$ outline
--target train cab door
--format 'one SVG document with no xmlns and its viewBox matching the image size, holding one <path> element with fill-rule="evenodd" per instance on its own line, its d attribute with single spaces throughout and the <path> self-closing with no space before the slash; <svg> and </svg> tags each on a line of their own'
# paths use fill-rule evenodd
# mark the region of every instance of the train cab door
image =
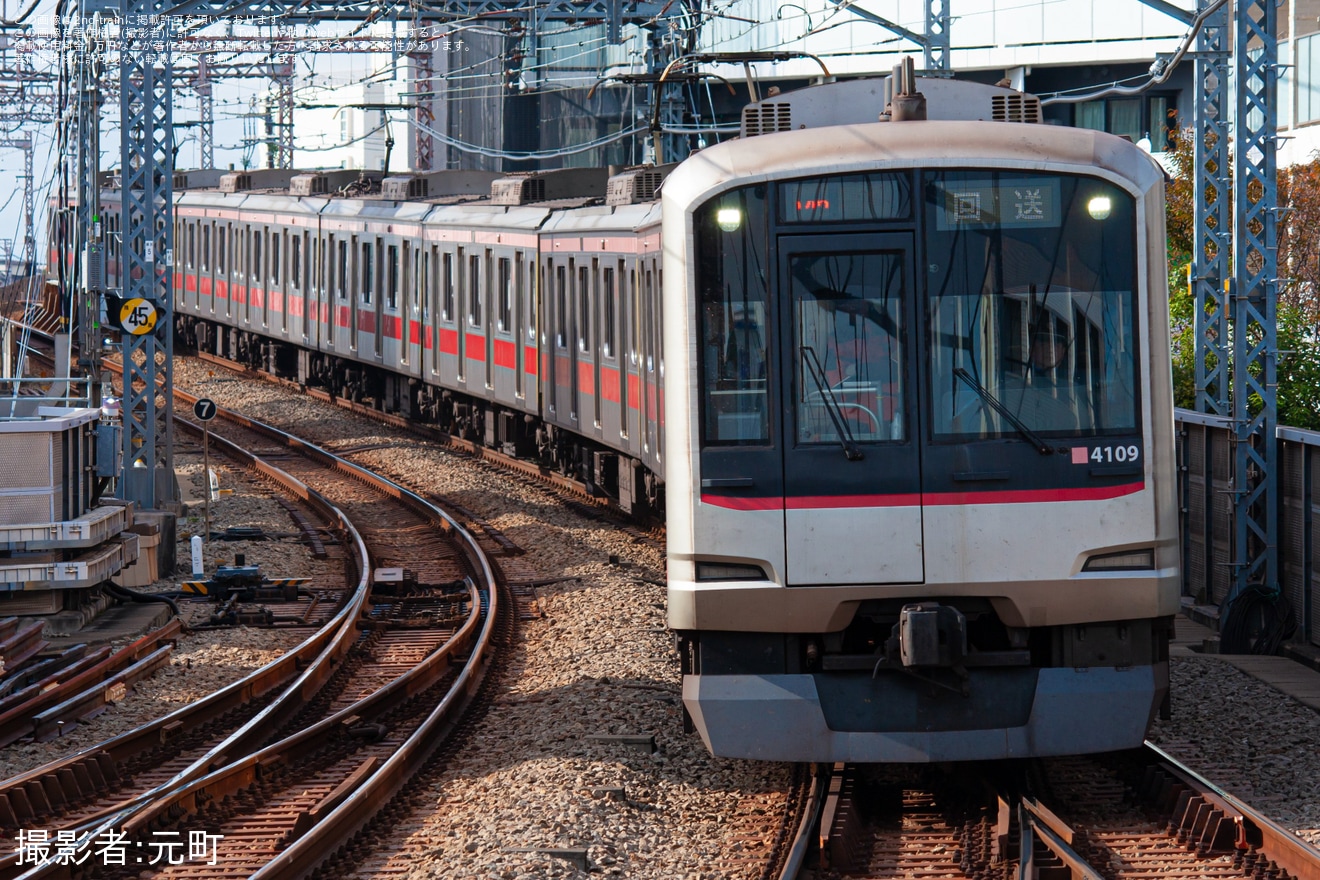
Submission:
<svg viewBox="0 0 1320 880">
<path fill-rule="evenodd" d="M 922 582 L 924 578 L 920 451 L 915 439 L 917 410 L 911 365 L 915 304 L 912 238 L 905 234 L 780 236 L 778 242 L 781 364 L 786 364 L 781 385 L 787 582 L 797 585 Z"/>
</svg>

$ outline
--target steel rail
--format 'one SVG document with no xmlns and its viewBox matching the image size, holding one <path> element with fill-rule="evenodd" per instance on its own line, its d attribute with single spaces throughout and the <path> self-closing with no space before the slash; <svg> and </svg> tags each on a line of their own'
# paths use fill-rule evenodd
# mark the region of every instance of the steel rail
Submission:
<svg viewBox="0 0 1320 880">
<path fill-rule="evenodd" d="M 389 798 L 412 776 L 447 732 L 441 729 L 451 723 L 454 711 L 467 705 L 482 680 L 500 606 L 494 572 L 475 539 L 450 516 L 408 489 L 302 440 L 256 420 L 222 409 L 224 418 L 271 437 L 386 494 L 441 524 L 442 530 L 457 538 L 472 570 L 481 574 L 482 585 L 469 584 L 471 612 L 462 629 L 445 645 L 409 671 L 367 697 L 288 738 L 217 768 L 215 761 L 205 776 L 185 781 L 166 792 L 164 785 L 154 792 L 153 801 L 119 813 L 92 832 L 91 837 L 113 828 L 131 836 L 175 808 L 194 811 L 199 805 L 258 781 L 263 768 L 281 763 L 282 758 L 314 748 L 317 743 L 341 737 L 346 727 L 358 723 L 365 715 L 385 712 L 437 684 L 448 672 L 455 654 L 466 652 L 466 663 L 447 693 L 407 741 L 380 767 L 353 780 L 358 787 L 337 806 L 318 816 L 307 832 L 268 867 L 273 876 L 301 876 L 342 846 L 387 803 Z M 23 878 L 59 876 L 61 866 L 48 865 L 29 871 Z"/>
<path fill-rule="evenodd" d="M 1269 860 L 1296 880 L 1320 880 L 1320 850 L 1309 844 L 1184 765 L 1148 740 L 1143 747 L 1187 787 L 1186 798 L 1200 797 L 1209 810 L 1184 809 L 1182 815 L 1173 819 L 1190 833 L 1198 833 L 1209 845 L 1213 843 L 1224 823 L 1231 823 L 1235 835 L 1231 845 L 1240 850 L 1252 849 L 1262 858 Z"/>
<path fill-rule="evenodd" d="M 100 752 L 117 759 L 140 753 L 145 745 L 162 743 L 183 730 L 218 717 L 285 684 L 285 689 L 245 724 L 165 782 L 135 796 L 79 826 L 79 840 L 93 839 L 140 805 L 181 784 L 226 763 L 229 755 L 246 753 L 290 722 L 327 682 L 358 639 L 357 622 L 370 594 L 370 565 L 366 543 L 346 515 L 339 508 L 303 482 L 223 438 L 211 438 L 225 455 L 231 456 L 274 481 L 321 512 L 324 517 L 342 529 L 352 550 L 350 556 L 358 571 L 358 579 L 348 600 L 334 617 L 290 652 L 209 696 L 126 733 L 30 773 L 69 771 L 78 761 L 97 760 Z M 0 862 L 0 875 L 15 870 L 18 853 L 9 853 Z M 31 870 L 22 876 L 36 876 Z"/>
<path fill-rule="evenodd" d="M 474 699 L 483 680 L 497 620 L 502 611 L 499 604 L 499 589 L 488 559 L 473 535 L 444 513 L 446 520 L 461 538 L 464 551 L 485 583 L 478 590 L 478 602 L 484 594 L 486 608 L 484 624 L 467 663 L 445 696 L 398 750 L 349 797 L 275 859 L 253 875 L 252 880 L 293 880 L 304 876 L 330 857 L 373 819 L 422 767 L 435 748 L 453 731 L 454 720 Z"/>
<path fill-rule="evenodd" d="M 7 697 L 0 709 L 0 747 L 8 745 L 26 736 L 40 735 L 36 717 L 71 700 L 92 700 L 103 682 L 137 663 L 161 647 L 164 642 L 174 642 L 182 631 L 182 625 L 177 620 L 147 634 L 116 652 L 106 654 L 99 662 L 77 665 L 47 680 L 37 682 Z M 0 784 L 0 795 L 11 790 L 13 779 Z"/>
<path fill-rule="evenodd" d="M 467 619 L 455 636 L 406 674 L 395 679 L 384 687 L 302 730 L 233 762 L 164 795 L 123 820 L 120 829 L 132 839 L 136 835 L 145 835 L 154 821 L 177 814 L 177 807 L 191 814 L 208 801 L 217 801 L 254 783 L 262 776 L 263 770 L 287 763 L 293 756 L 310 753 L 324 745 L 339 741 L 348 729 L 364 722 L 372 716 L 382 714 L 423 692 L 441 679 L 450 668 L 456 655 L 471 645 L 482 620 L 482 604 L 476 585 L 469 584 L 471 607 Z"/>
<path fill-rule="evenodd" d="M 1019 855 L 1019 877 L 1025 880 L 1038 876 L 1034 854 L 1033 839 L 1039 839 L 1070 871 L 1072 880 L 1106 880 L 1103 876 L 1073 850 L 1071 845 L 1075 836 L 1073 829 L 1046 807 L 1031 798 L 1023 797 L 1019 805 L 1020 850 Z"/>
</svg>

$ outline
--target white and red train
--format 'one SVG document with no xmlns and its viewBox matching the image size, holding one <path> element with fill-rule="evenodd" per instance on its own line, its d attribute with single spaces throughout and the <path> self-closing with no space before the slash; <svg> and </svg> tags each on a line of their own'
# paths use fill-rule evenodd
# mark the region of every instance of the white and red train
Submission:
<svg viewBox="0 0 1320 880">
<path fill-rule="evenodd" d="M 663 175 L 653 170 L 629 171 L 613 180 L 618 204 L 604 207 L 605 170 L 577 169 L 511 178 L 484 172 L 450 171 L 374 182 L 375 193 L 352 195 L 359 172 L 192 172 L 176 174 L 173 268 L 175 328 L 183 344 L 398 414 L 439 424 L 463 436 L 525 455 L 540 455 L 636 509 L 662 509 L 663 391 L 660 342 L 660 210 L 648 191 Z M 103 213 L 112 239 L 119 231 L 115 193 L 105 192 Z M 106 266 L 111 289 L 121 282 L 117 260 Z"/>
<path fill-rule="evenodd" d="M 666 509 L 670 624 L 678 639 L 686 713 L 716 755 L 794 761 L 935 761 L 1053 755 L 1137 746 L 1168 693 L 1168 641 L 1180 594 L 1165 284 L 1162 173 L 1145 152 L 1105 133 L 1035 124 L 1031 95 L 947 80 L 928 83 L 929 113 L 900 93 L 892 121 L 873 121 L 886 106 L 885 79 L 823 85 L 750 105 L 741 138 L 702 150 L 674 169 L 570 170 L 506 177 L 456 171 L 386 181 L 383 194 L 342 196 L 334 171 L 276 182 L 231 173 L 217 190 L 180 179 L 176 199 L 174 328 L 186 344 L 558 465 L 633 508 Z"/>
</svg>

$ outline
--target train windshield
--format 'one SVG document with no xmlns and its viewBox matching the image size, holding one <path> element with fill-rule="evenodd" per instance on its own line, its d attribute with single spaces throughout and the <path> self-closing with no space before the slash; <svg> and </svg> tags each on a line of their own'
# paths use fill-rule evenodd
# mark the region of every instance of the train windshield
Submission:
<svg viewBox="0 0 1320 880">
<path fill-rule="evenodd" d="M 733 191 L 702 207 L 696 223 L 700 311 L 701 367 L 705 391 L 701 416 L 704 445 L 764 445 L 770 442 L 770 413 L 768 355 L 770 342 L 768 278 L 772 273 L 766 246 L 768 221 L 765 186 Z"/>
<path fill-rule="evenodd" d="M 1106 182 L 1084 177 L 985 171 L 930 172 L 924 177 L 927 311 L 930 330 L 930 378 L 933 438 L 963 440 L 1029 435 L 1070 436 L 1133 432 L 1137 425 L 1136 271 L 1135 202 L 1129 194 Z"/>
</svg>

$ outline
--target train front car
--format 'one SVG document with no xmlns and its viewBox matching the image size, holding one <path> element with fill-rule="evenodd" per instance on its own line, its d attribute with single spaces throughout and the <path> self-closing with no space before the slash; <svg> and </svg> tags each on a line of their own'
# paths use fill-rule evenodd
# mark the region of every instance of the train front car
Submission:
<svg viewBox="0 0 1320 880">
<path fill-rule="evenodd" d="M 993 98 L 1028 98 L 1006 90 L 941 81 L 932 88 L 931 119 L 788 130 L 713 146 L 684 162 L 663 187 L 668 414 L 669 619 L 682 657 L 684 709 L 712 752 L 721 756 L 792 761 L 927 762 L 1085 753 L 1138 746 L 1168 692 L 1167 646 L 1180 596 L 1161 172 L 1148 155 L 1124 140 L 1096 131 L 990 120 Z M 858 100 L 830 101 L 824 85 L 778 117 L 842 105 L 856 115 Z"/>
</svg>

